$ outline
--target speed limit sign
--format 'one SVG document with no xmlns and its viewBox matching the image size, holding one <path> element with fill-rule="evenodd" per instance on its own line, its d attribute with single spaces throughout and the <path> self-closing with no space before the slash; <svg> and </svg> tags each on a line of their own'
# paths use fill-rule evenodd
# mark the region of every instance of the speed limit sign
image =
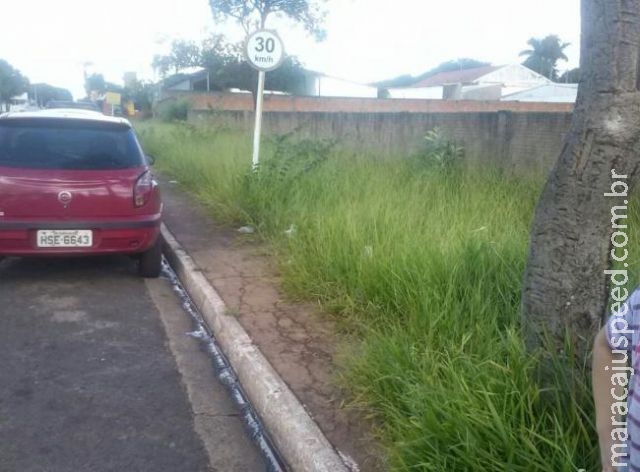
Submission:
<svg viewBox="0 0 640 472">
<path fill-rule="evenodd" d="M 270 71 L 274 70 L 280 66 L 285 57 L 284 46 L 279 36 L 275 31 L 267 30 L 259 30 L 249 35 L 245 43 L 245 55 L 250 65 L 260 71 Z"/>
<path fill-rule="evenodd" d="M 252 161 L 254 170 L 258 170 L 262 118 L 263 100 L 266 72 L 272 71 L 278 68 L 285 58 L 284 46 L 279 36 L 275 31 L 267 30 L 259 30 L 250 34 L 247 38 L 245 44 L 245 55 L 247 60 L 252 67 L 258 70 L 258 83 L 256 95 L 255 110 L 255 124 L 253 142 L 253 154 Z"/>
</svg>

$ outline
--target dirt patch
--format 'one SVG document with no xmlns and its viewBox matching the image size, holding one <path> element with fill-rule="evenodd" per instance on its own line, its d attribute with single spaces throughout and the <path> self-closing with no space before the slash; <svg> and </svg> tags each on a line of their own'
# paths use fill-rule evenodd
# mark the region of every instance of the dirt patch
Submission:
<svg viewBox="0 0 640 472">
<path fill-rule="evenodd" d="M 190 254 L 226 303 L 230 314 L 235 315 L 258 347 L 316 421 L 329 440 L 340 452 L 353 458 L 363 472 L 383 470 L 380 451 L 370 432 L 371 425 L 358 412 L 344 408 L 345 396 L 333 381 L 335 373 L 334 357 L 341 340 L 333 321 L 311 304 L 289 301 L 281 289 L 281 283 L 274 261 L 265 245 L 236 231 L 216 224 L 201 205 L 174 184 L 164 182 L 165 221 L 173 233 Z"/>
</svg>

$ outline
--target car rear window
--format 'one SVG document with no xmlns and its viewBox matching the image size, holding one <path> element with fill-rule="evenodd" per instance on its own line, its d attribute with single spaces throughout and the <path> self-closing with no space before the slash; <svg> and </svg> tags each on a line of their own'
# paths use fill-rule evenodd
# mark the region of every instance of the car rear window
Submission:
<svg viewBox="0 0 640 472">
<path fill-rule="evenodd" d="M 131 128 L 117 124 L 97 122 L 93 123 L 86 120 L 34 120 L 0 120 L 0 167 L 73 170 L 107 170 L 137 167 L 144 165 L 144 156 Z"/>
</svg>

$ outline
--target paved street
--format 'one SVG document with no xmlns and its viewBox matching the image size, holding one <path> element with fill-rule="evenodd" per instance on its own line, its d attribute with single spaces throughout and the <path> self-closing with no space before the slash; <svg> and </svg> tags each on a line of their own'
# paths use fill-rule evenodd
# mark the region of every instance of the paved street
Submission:
<svg viewBox="0 0 640 472">
<path fill-rule="evenodd" d="M 243 430 L 240 420 L 223 387 L 217 382 L 209 360 L 197 341 L 185 335 L 192 328 L 168 282 L 163 279 L 145 281 L 136 275 L 133 263 L 126 257 L 96 259 L 8 259 L 0 262 L 0 472 L 125 471 L 258 471 L 266 469 L 261 458 Z"/>
</svg>

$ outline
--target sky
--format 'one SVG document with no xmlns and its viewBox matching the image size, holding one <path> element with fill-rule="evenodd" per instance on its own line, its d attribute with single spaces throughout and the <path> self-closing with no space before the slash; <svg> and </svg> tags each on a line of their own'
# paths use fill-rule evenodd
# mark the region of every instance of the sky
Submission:
<svg viewBox="0 0 640 472">
<path fill-rule="evenodd" d="M 326 40 L 317 44 L 300 29 L 289 23 L 276 21 L 267 25 L 278 30 L 288 54 L 296 55 L 307 68 L 336 77 L 364 83 L 382 80 L 405 74 L 418 75 L 446 61 L 466 56 L 497 65 L 522 62 L 519 52 L 526 48 L 528 38 L 557 34 L 561 40 L 572 43 L 565 51 L 570 61 L 557 64 L 561 72 L 579 65 L 580 15 L 579 0 L 393 0 L 327 0 Z M 154 55 L 166 52 L 172 39 L 180 38 L 197 40 L 211 33 L 223 33 L 236 40 L 243 40 L 244 32 L 234 23 L 215 23 L 206 0 L 27 0 L 3 2 L 0 32 L 0 58 L 5 59 L 35 83 L 44 82 L 69 89 L 76 99 L 84 97 L 83 72 L 103 74 L 108 81 L 121 83 L 124 72 L 135 71 L 140 79 L 157 79 L 150 65 Z"/>
</svg>

